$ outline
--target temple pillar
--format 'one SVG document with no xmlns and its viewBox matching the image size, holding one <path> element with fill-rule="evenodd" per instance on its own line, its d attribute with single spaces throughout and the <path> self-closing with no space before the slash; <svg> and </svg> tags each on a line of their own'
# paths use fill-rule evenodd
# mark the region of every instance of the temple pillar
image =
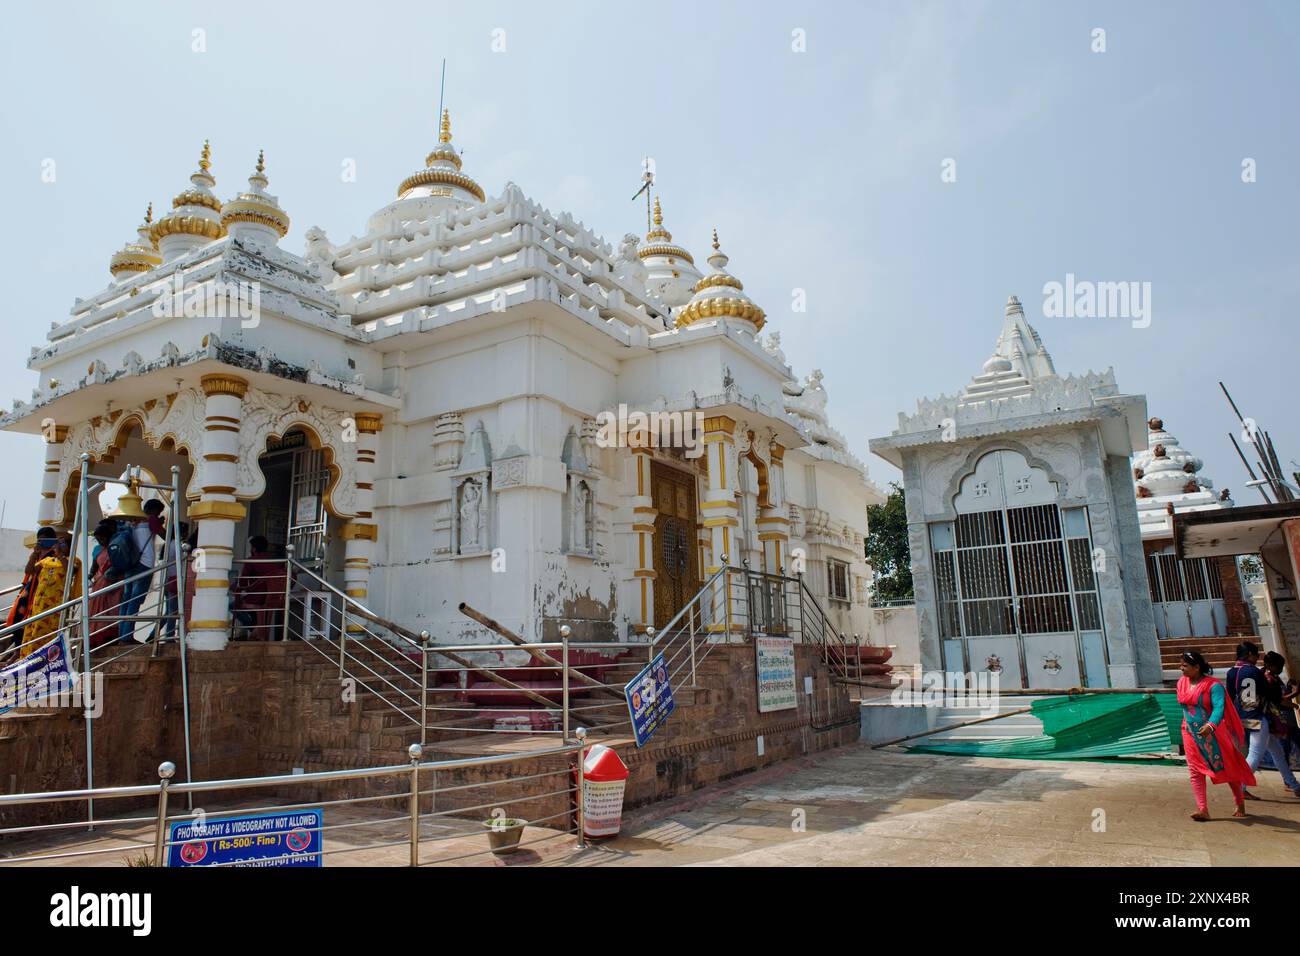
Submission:
<svg viewBox="0 0 1300 956">
<path fill-rule="evenodd" d="M 1300 519 L 1291 518 L 1283 521 L 1281 525 L 1285 547 L 1290 560 L 1291 582 L 1300 581 L 1300 539 Z M 1274 626 L 1274 640 L 1287 662 L 1287 672 L 1293 675 L 1300 666 L 1300 643 L 1295 634 L 1279 626 Z M 1278 623 L 1277 605 L 1273 599 L 1273 589 L 1272 582 L 1275 575 L 1266 573 L 1265 578 L 1269 583 L 1269 602 L 1274 623 Z M 1294 583 L 1291 588 L 1294 594 Z"/>
<path fill-rule="evenodd" d="M 357 507 L 356 518 L 345 525 L 343 532 L 345 543 L 344 571 L 345 593 L 363 604 L 367 603 L 371 561 L 378 530 L 373 514 L 374 500 L 374 467 L 376 460 L 377 435 L 382 429 L 382 417 L 374 413 L 356 413 L 354 417 L 357 433 L 356 467 Z M 365 629 L 361 624 L 348 624 L 349 633 L 362 633 Z"/>
<path fill-rule="evenodd" d="M 51 425 L 44 429 L 46 444 L 44 468 L 42 477 L 41 498 L 38 508 L 38 526 L 57 526 L 61 523 L 56 516 L 58 511 L 59 477 L 64 446 L 69 430 L 67 426 Z M 66 525 L 70 523 L 68 515 L 64 515 L 62 524 Z"/>
<path fill-rule="evenodd" d="M 652 494 L 652 455 L 648 434 L 628 434 L 627 445 L 629 450 L 628 465 L 631 472 L 628 485 L 635 490 L 632 501 L 633 556 L 630 562 L 637 587 L 639 600 L 634 606 L 633 631 L 643 634 L 649 626 L 668 623 L 653 621 L 655 574 L 654 565 L 654 535 L 657 513 Z"/>
<path fill-rule="evenodd" d="M 789 562 L 789 519 L 784 497 L 783 446 L 773 443 L 770 450 L 770 461 L 768 465 L 768 478 L 767 501 L 761 502 L 757 520 L 758 536 L 762 543 L 764 571 L 770 574 L 783 574 Z"/>
<path fill-rule="evenodd" d="M 197 522 L 196 589 L 187 627 L 189 645 L 196 650 L 221 650 L 229 641 L 229 580 L 234 554 L 233 548 L 236 525 L 245 516 L 245 506 L 235 498 L 237 483 L 236 466 L 239 460 L 239 437 L 243 400 L 248 388 L 247 381 L 234 375 L 212 374 L 201 377 L 201 387 L 205 397 L 205 424 L 199 501 L 188 507 L 187 516 L 191 522 Z"/>
<path fill-rule="evenodd" d="M 705 499 L 701 506 L 702 523 L 709 536 L 705 570 L 706 580 L 733 558 L 739 521 L 737 464 L 734 453 L 736 421 L 726 416 L 715 416 L 704 419 L 704 437 L 707 471 Z M 706 627 L 710 632 L 727 634 L 730 623 L 736 626 L 733 613 L 730 574 L 725 574 L 715 582 L 709 604 L 710 620 Z"/>
</svg>

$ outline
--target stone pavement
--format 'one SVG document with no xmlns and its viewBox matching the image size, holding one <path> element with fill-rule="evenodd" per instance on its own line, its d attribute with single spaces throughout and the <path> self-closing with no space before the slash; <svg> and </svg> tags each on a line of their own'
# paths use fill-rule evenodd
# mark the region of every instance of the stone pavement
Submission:
<svg viewBox="0 0 1300 956">
<path fill-rule="evenodd" d="M 1194 806 L 1183 764 L 1035 761 L 910 754 L 856 744 L 812 757 L 790 761 L 624 815 L 623 835 L 578 851 L 570 834 L 530 826 L 520 851 L 509 857 L 493 857 L 478 821 L 443 816 L 421 820 L 421 862 L 426 865 L 522 866 L 838 866 L 1033 865 L 1118 866 L 1293 865 L 1300 854 L 1300 800 L 1287 794 L 1274 772 L 1263 772 L 1246 820 L 1230 819 L 1231 797 L 1226 787 L 1211 788 L 1212 822 L 1196 823 L 1187 818 Z M 402 809 L 354 804 L 326 807 L 326 866 L 405 866 L 410 860 Z M 140 820 L 87 834 L 83 829 L 3 839 L 0 857 L 60 855 L 33 865 L 122 866 L 141 859 L 151 848 L 152 824 Z"/>
<path fill-rule="evenodd" d="M 1212 787 L 1210 807 L 1215 820 L 1200 824 L 1187 819 L 1194 806 L 1183 764 L 1041 761 L 914 755 L 857 744 L 809 759 L 794 761 L 625 816 L 622 836 L 543 865 L 710 865 L 733 866 L 884 865 L 973 865 L 1175 866 L 1293 865 L 1300 854 L 1300 800 L 1288 794 L 1272 771 L 1260 773 L 1259 801 L 1248 804 L 1248 819 L 1231 819 L 1232 799 L 1226 787 Z"/>
</svg>

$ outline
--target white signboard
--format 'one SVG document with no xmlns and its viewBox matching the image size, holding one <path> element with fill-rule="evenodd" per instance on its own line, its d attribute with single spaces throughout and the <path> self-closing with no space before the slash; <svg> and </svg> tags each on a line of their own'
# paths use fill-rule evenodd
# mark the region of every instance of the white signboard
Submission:
<svg viewBox="0 0 1300 956">
<path fill-rule="evenodd" d="M 318 523 L 318 510 L 319 498 L 315 495 L 304 495 L 297 499 L 295 511 L 295 525 L 302 526 Z"/>
<path fill-rule="evenodd" d="M 794 640 L 770 637 L 755 637 L 756 668 L 759 712 L 764 713 L 797 708 Z"/>
</svg>

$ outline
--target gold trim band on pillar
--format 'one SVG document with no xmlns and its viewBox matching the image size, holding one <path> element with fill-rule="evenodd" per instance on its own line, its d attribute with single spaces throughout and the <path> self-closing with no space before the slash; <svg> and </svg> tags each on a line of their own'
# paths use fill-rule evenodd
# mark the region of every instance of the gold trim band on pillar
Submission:
<svg viewBox="0 0 1300 956">
<path fill-rule="evenodd" d="M 225 394 L 234 396 L 241 399 L 245 397 L 249 383 L 244 379 L 237 376 L 226 374 L 211 374 L 202 376 L 200 381 L 202 389 L 207 396 Z"/>
<path fill-rule="evenodd" d="M 190 506 L 187 510 L 188 519 L 194 521 L 209 519 L 213 519 L 237 521 L 242 520 L 246 514 L 246 507 L 241 503 L 237 502 L 214 500 L 204 500 Z"/>
<path fill-rule="evenodd" d="M 354 414 L 354 419 L 358 431 L 367 434 L 375 434 L 381 431 L 383 426 L 381 414 L 370 412 L 359 412 Z"/>
<path fill-rule="evenodd" d="M 342 529 L 341 536 L 344 540 L 352 540 L 356 539 L 376 541 L 378 529 L 377 525 L 371 524 L 361 524 L 349 521 Z"/>
<path fill-rule="evenodd" d="M 198 630 L 228 630 L 228 621 L 224 620 L 220 621 L 210 620 L 204 621 L 189 621 L 186 628 L 191 631 Z"/>
</svg>

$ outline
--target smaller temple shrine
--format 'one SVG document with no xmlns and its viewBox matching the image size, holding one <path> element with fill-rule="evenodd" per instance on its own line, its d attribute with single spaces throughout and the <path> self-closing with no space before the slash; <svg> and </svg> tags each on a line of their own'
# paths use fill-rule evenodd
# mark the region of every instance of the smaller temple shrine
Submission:
<svg viewBox="0 0 1300 956">
<path fill-rule="evenodd" d="M 1216 494 L 1211 481 L 1200 474 L 1203 462 L 1182 448 L 1174 435 L 1167 431 L 1162 418 L 1149 418 L 1147 448 L 1133 456 L 1133 470 L 1138 514 L 1158 637 L 1162 639 L 1253 635 L 1253 621 L 1243 594 L 1234 558 L 1227 557 L 1179 559 L 1175 554 L 1173 527 L 1174 514 L 1230 508 L 1234 505 L 1227 488 Z"/>
<path fill-rule="evenodd" d="M 922 666 L 927 670 L 971 675 L 996 674 L 1003 688 L 1144 687 L 1160 680 L 1160 666 L 1129 469 L 1130 456 L 1144 446 L 1145 397 L 1119 393 L 1112 370 L 1062 378 L 1015 296 L 1006 303 L 1002 329 L 991 357 L 961 393 L 920 401 L 915 415 L 900 414 L 896 431 L 871 442 L 871 450 L 903 471 Z"/>
</svg>

